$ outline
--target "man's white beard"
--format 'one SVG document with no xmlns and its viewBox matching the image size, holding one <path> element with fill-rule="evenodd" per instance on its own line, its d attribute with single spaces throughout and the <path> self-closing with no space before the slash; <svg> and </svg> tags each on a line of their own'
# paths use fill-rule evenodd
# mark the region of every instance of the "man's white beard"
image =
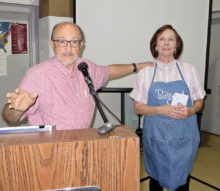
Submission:
<svg viewBox="0 0 220 191">
<path fill-rule="evenodd" d="M 62 62 L 62 60 L 57 56 L 56 56 L 59 61 L 63 64 L 65 65 L 69 65 L 73 64 L 78 60 L 79 56 L 74 59 L 71 63 L 66 63 Z"/>
</svg>

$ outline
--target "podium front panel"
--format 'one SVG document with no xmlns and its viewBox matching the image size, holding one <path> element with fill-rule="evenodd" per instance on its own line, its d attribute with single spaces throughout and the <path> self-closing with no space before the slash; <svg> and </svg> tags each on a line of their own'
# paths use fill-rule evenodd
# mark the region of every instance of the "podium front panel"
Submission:
<svg viewBox="0 0 220 191">
<path fill-rule="evenodd" d="M 140 181 L 139 168 L 140 164 L 139 157 L 139 138 L 130 127 L 124 126 L 117 126 L 115 130 L 106 135 L 99 135 L 95 129 L 70 130 L 46 132 L 25 133 L 13 134 L 0 134 L 0 150 L 1 154 L 0 161 L 0 190 L 23 190 L 21 191 L 63 189 L 76 187 L 95 186 L 99 187 L 101 191 L 140 191 Z"/>
</svg>

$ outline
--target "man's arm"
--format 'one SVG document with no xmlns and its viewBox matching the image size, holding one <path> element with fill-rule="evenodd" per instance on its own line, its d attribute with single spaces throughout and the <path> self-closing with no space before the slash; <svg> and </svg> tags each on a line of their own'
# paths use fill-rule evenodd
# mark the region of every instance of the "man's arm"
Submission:
<svg viewBox="0 0 220 191">
<path fill-rule="evenodd" d="M 18 121 L 25 111 L 27 111 L 36 101 L 38 95 L 35 93 L 31 94 L 21 89 L 16 89 L 16 91 L 7 94 L 8 102 L 4 107 L 2 112 L 2 116 L 4 120 L 8 123 L 13 123 Z"/>
<path fill-rule="evenodd" d="M 108 66 L 110 70 L 110 75 L 109 79 L 118 78 L 129 74 L 133 72 L 134 72 L 134 65 L 132 64 L 113 64 L 115 65 L 110 65 Z M 137 71 L 138 71 L 147 66 L 152 66 L 154 65 L 153 62 L 143 62 L 135 64 L 137 69 Z"/>
<path fill-rule="evenodd" d="M 15 109 L 10 109 L 9 106 L 10 104 L 9 103 L 5 104 L 5 105 L 2 112 L 2 117 L 5 122 L 9 123 L 13 123 L 18 121 L 22 115 L 23 115 L 24 111 L 20 111 Z"/>
</svg>

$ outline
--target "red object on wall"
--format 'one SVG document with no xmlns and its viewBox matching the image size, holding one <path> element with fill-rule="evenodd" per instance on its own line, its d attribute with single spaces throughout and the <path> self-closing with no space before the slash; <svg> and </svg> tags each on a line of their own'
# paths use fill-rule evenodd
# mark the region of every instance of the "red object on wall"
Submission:
<svg viewBox="0 0 220 191">
<path fill-rule="evenodd" d="M 27 48 L 27 24 L 23 24 L 15 23 L 13 24 L 11 24 L 11 32 L 12 54 L 26 54 L 28 53 Z"/>
</svg>

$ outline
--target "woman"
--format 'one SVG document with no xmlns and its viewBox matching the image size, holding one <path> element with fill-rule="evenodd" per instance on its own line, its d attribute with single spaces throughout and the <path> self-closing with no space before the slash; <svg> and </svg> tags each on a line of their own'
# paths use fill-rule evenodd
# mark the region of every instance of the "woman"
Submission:
<svg viewBox="0 0 220 191">
<path fill-rule="evenodd" d="M 150 176 L 150 191 L 162 191 L 164 187 L 170 190 L 189 190 L 189 176 L 197 151 L 200 139 L 198 129 L 196 113 L 202 109 L 205 92 L 200 82 L 198 74 L 194 67 L 189 64 L 181 62 L 178 59 L 182 51 L 183 42 L 181 38 L 174 28 L 170 25 L 164 25 L 156 31 L 151 40 L 150 45 L 151 52 L 156 61 L 155 66 L 142 69 L 138 74 L 135 81 L 134 88 L 130 95 L 134 100 L 134 108 L 136 113 L 144 115 L 143 126 L 143 138 L 142 136 L 144 155 L 144 162 L 147 172 Z"/>
</svg>

